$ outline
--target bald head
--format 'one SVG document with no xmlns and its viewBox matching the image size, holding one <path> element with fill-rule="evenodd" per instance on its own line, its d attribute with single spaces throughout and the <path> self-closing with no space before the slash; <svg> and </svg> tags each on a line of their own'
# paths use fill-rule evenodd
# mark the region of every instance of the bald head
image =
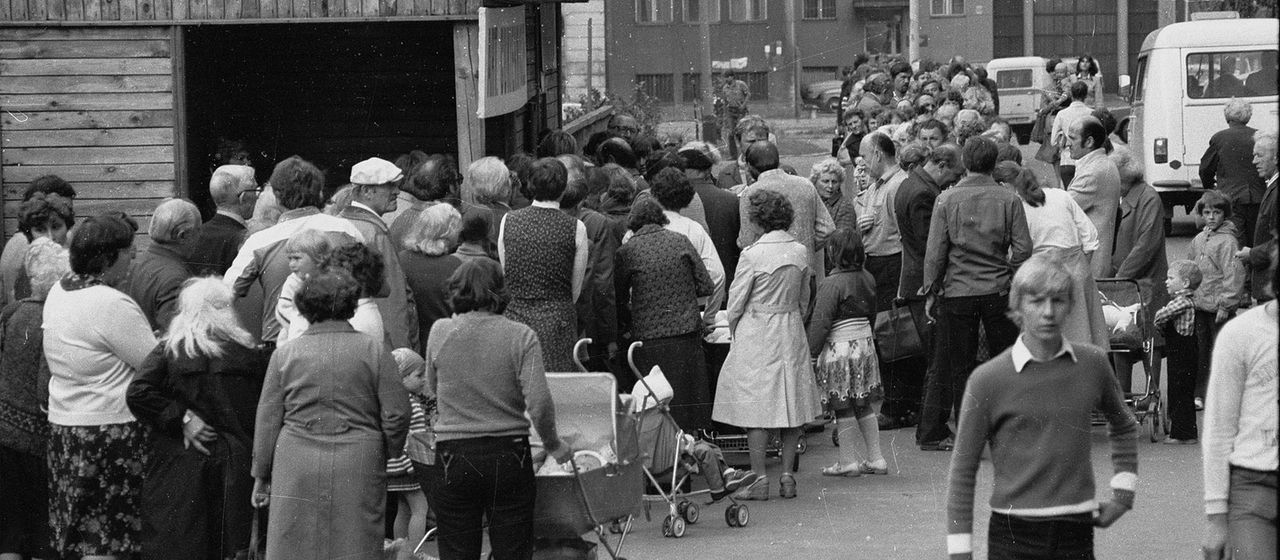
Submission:
<svg viewBox="0 0 1280 560">
<path fill-rule="evenodd" d="M 161 244 L 178 244 L 193 237 L 201 224 L 201 218 L 198 208 L 192 203 L 183 199 L 167 199 L 157 207 L 151 219 L 148 234 L 153 242 Z"/>
</svg>

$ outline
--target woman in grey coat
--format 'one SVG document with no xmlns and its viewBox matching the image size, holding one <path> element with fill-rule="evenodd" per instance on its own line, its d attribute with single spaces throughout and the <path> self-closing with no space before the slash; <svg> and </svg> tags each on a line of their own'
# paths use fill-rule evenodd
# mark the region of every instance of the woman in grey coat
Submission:
<svg viewBox="0 0 1280 560">
<path fill-rule="evenodd" d="M 281 345 L 271 357 L 259 403 L 255 427 L 252 472 L 255 479 L 253 502 L 258 508 L 270 504 L 266 550 L 267 559 L 381 558 L 385 502 L 385 466 L 388 454 L 399 455 L 404 447 L 410 413 L 409 402 L 394 359 L 381 341 L 354 330 L 348 322 L 355 310 L 360 290 L 354 279 L 344 273 L 327 273 L 306 281 L 295 297 L 297 308 L 312 326 L 300 337 Z"/>
</svg>

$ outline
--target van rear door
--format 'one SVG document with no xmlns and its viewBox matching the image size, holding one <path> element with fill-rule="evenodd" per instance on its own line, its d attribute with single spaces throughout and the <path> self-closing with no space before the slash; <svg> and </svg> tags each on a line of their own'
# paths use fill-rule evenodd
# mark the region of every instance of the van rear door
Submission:
<svg viewBox="0 0 1280 560">
<path fill-rule="evenodd" d="M 1254 112 L 1248 126 L 1261 130 L 1276 130 L 1278 121 L 1277 113 L 1276 52 L 1275 47 L 1243 47 L 1234 47 L 1230 50 L 1197 48 L 1182 50 L 1182 62 L 1185 74 L 1183 89 L 1183 153 L 1180 158 L 1187 167 L 1193 184 L 1199 188 L 1199 163 L 1213 134 L 1227 127 L 1223 112 L 1226 103 L 1233 97 L 1251 103 Z M 1170 154 L 1171 159 L 1177 156 Z"/>
<path fill-rule="evenodd" d="M 994 77 L 997 85 L 1001 103 L 1000 116 L 1011 124 L 1031 124 L 1039 106 L 1040 90 L 1036 88 L 1035 77 L 1035 69 L 1028 67 L 1021 68 L 1007 68 L 998 70 Z"/>
</svg>

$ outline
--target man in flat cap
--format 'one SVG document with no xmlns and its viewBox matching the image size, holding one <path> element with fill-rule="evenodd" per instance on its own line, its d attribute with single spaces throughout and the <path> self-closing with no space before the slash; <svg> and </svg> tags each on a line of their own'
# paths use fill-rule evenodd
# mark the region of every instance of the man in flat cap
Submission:
<svg viewBox="0 0 1280 560">
<path fill-rule="evenodd" d="M 418 323 L 405 275 L 398 259 L 398 249 L 392 241 L 387 224 L 381 219 L 381 215 L 397 210 L 398 182 L 403 176 L 402 171 L 389 161 L 375 157 L 357 163 L 352 169 L 350 181 L 354 187 L 352 203 L 340 212 L 339 217 L 349 220 L 362 234 L 366 245 L 380 253 L 383 259 L 388 292 L 374 299 L 383 318 L 384 326 L 392 348 L 407 348 L 418 350 Z"/>
</svg>

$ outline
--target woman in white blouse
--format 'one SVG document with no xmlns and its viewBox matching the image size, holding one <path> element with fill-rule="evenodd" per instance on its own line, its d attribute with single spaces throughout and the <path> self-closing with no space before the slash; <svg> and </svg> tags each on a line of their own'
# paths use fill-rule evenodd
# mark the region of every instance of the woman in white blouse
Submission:
<svg viewBox="0 0 1280 560">
<path fill-rule="evenodd" d="M 1033 245 L 1033 254 L 1050 254 L 1062 263 L 1076 279 L 1073 301 L 1077 303 L 1068 314 L 1063 330 L 1064 337 L 1072 342 L 1092 344 L 1106 349 L 1109 343 L 1108 333 L 1101 307 L 1101 300 L 1090 267 L 1090 256 L 1099 246 L 1099 235 L 1091 220 L 1064 189 L 1042 189 L 1032 172 L 1011 161 L 1005 161 L 998 164 L 993 174 L 996 180 L 1015 189 L 1022 200 Z"/>
</svg>

